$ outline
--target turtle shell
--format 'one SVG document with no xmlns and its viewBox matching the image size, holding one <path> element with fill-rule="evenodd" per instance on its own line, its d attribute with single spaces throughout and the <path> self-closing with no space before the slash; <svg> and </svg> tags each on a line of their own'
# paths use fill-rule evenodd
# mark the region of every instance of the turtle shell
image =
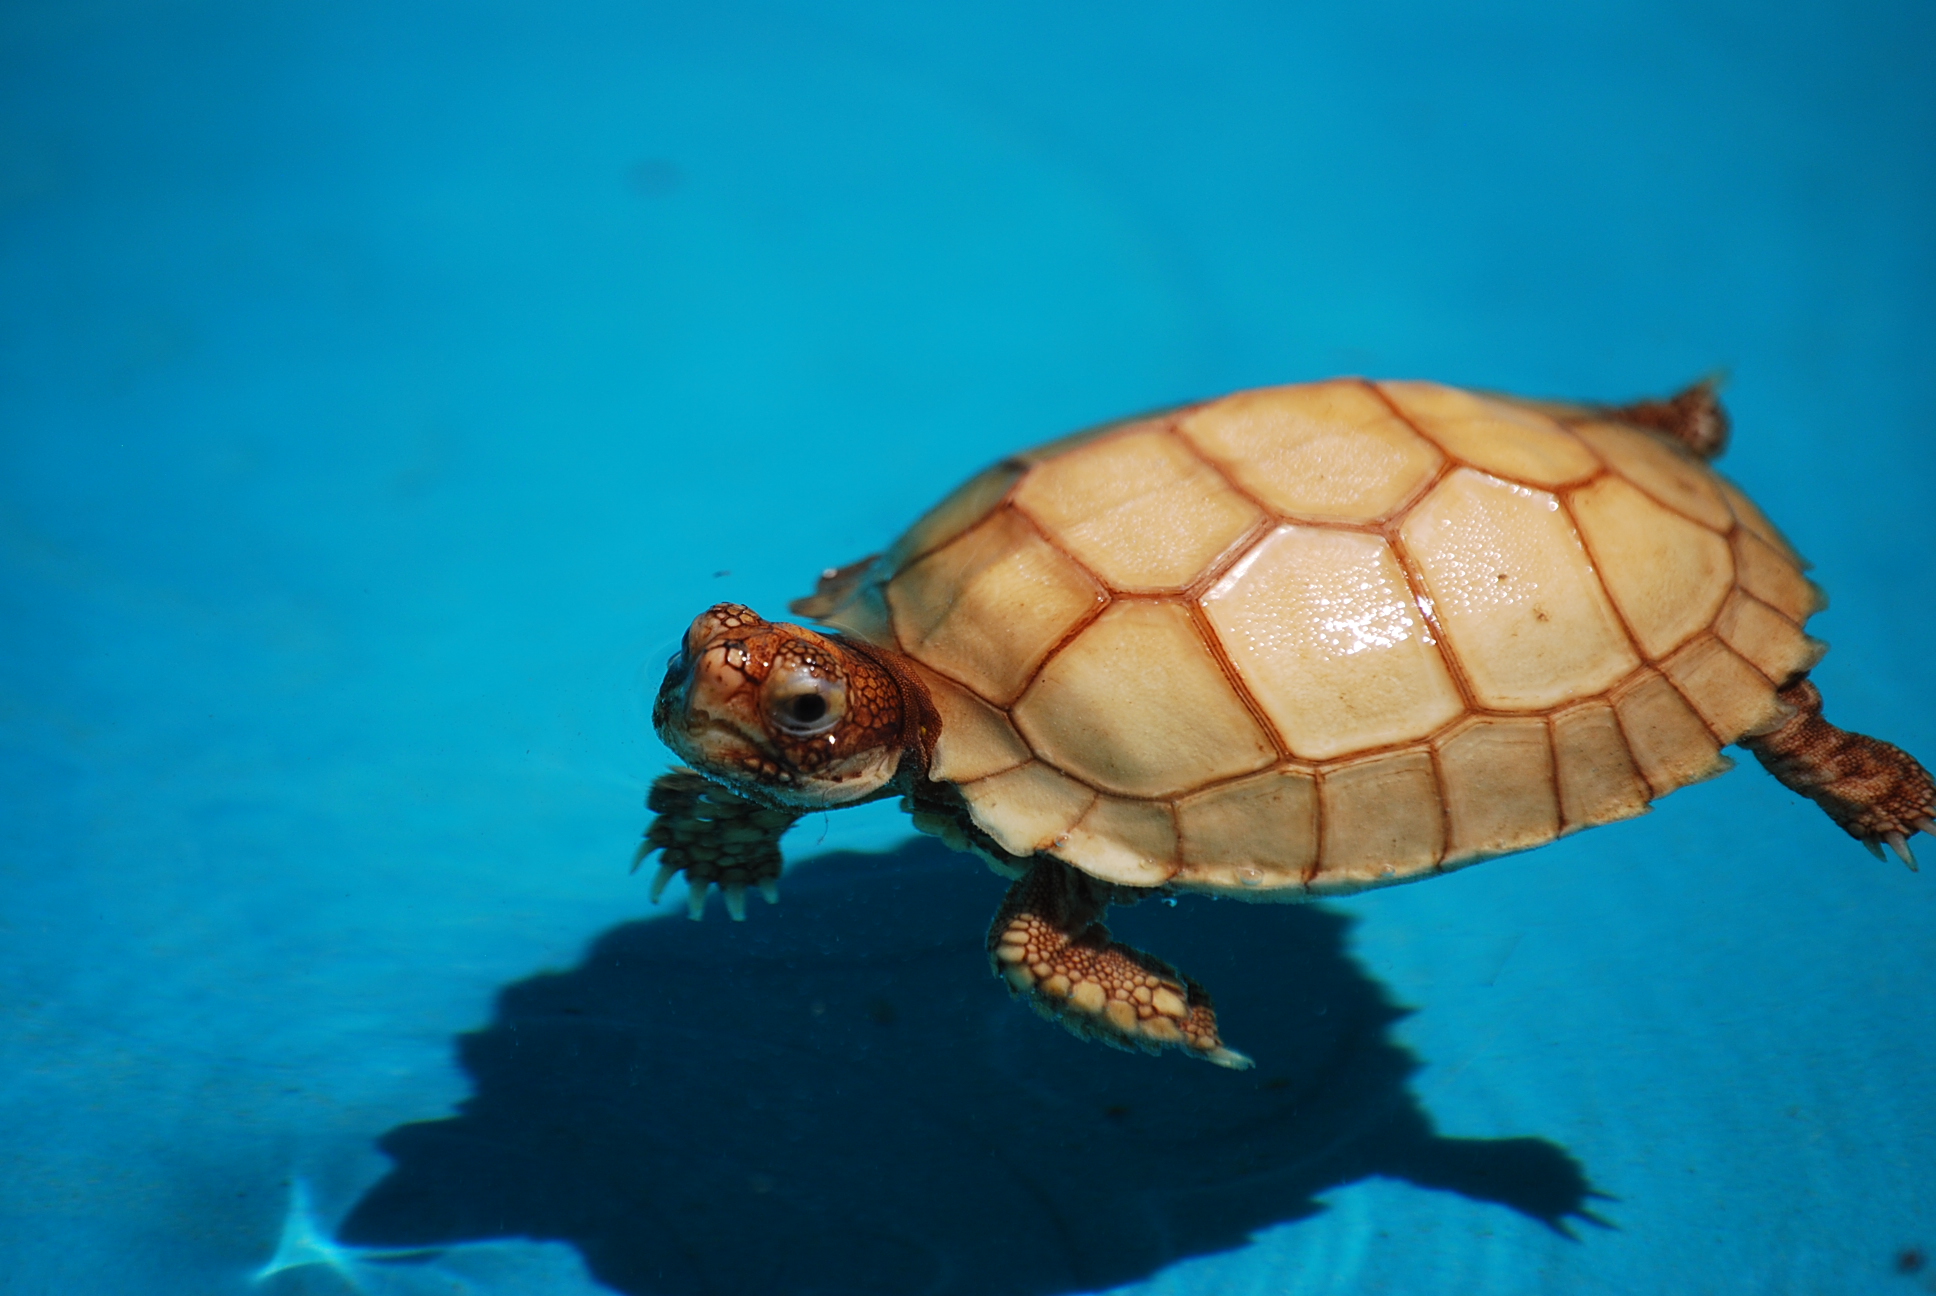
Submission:
<svg viewBox="0 0 1936 1296">
<path fill-rule="evenodd" d="M 1796 553 L 1736 488 L 1667 438 L 1585 407 L 1523 402 L 1421 382 L 1336 381 L 1258 390 L 1092 430 L 1007 460 L 965 483 L 880 556 L 795 606 L 843 631 L 904 654 L 928 683 L 944 724 L 928 776 L 958 785 L 978 826 L 1017 856 L 1044 850 L 1104 880 L 1266 899 L 1294 899 L 1406 881 L 1643 812 L 1653 798 L 1730 767 L 1720 748 L 1784 718 L 1776 687 L 1817 662 L 1824 648 L 1801 628 L 1825 604 Z"/>
</svg>

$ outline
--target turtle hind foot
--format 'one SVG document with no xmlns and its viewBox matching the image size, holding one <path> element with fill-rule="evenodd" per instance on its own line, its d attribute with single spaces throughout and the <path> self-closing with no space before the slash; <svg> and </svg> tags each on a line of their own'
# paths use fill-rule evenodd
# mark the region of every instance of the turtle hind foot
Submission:
<svg viewBox="0 0 1936 1296">
<path fill-rule="evenodd" d="M 688 885 L 688 917 L 702 920 L 709 891 L 717 883 L 731 919 L 744 921 L 748 888 L 756 888 L 769 904 L 778 904 L 778 881 L 782 868 L 779 839 L 799 816 L 791 812 L 769 808 L 726 789 L 681 766 L 656 779 L 647 796 L 647 807 L 656 814 L 633 858 L 634 872 L 654 850 L 661 854 L 648 896 L 655 905 L 672 879 L 684 872 Z"/>
<path fill-rule="evenodd" d="M 1222 1045 L 1211 1000 L 1204 988 L 1155 957 L 1113 939 L 1099 919 L 1109 901 L 1109 887 L 1043 855 L 1013 884 L 989 932 L 988 947 L 994 970 L 1043 1017 L 1059 1022 L 1075 1035 L 1125 1049 L 1155 1053 L 1173 1047 L 1220 1066 L 1245 1070 L 1254 1064 L 1248 1057 Z"/>
<path fill-rule="evenodd" d="M 1717 379 L 1710 378 L 1695 383 L 1668 399 L 1642 401 L 1609 410 L 1612 415 L 1624 422 L 1656 431 L 1676 442 L 1703 460 L 1714 460 L 1725 451 L 1730 436 L 1730 420 L 1719 400 Z"/>
<path fill-rule="evenodd" d="M 1823 719 L 1821 694 L 1805 677 L 1780 690 L 1779 697 L 1795 711 L 1778 729 L 1741 740 L 1769 772 L 1789 787 L 1814 801 L 1840 826 L 1881 859 L 1885 843 L 1913 871 L 1918 868 L 1909 839 L 1919 831 L 1936 837 L 1936 781 L 1916 759 L 1892 744 L 1837 728 Z"/>
</svg>

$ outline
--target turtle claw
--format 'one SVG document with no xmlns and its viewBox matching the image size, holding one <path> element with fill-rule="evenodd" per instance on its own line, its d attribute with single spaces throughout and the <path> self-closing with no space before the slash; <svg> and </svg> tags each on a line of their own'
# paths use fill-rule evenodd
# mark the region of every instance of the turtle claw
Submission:
<svg viewBox="0 0 1936 1296">
<path fill-rule="evenodd" d="M 648 893 L 650 903 L 657 904 L 671 881 L 680 871 L 677 865 L 661 863 L 655 874 Z"/>
<path fill-rule="evenodd" d="M 744 921 L 748 886 L 757 886 L 770 903 L 777 903 L 777 879 L 783 867 L 778 841 L 799 816 L 795 812 L 767 807 L 711 782 L 691 770 L 675 769 L 656 780 L 648 796 L 647 806 L 656 813 L 634 858 L 633 870 L 655 849 L 662 854 L 648 894 L 656 904 L 673 878 L 683 873 L 688 885 L 688 917 L 702 920 L 709 890 L 717 883 L 732 920 Z"/>
<path fill-rule="evenodd" d="M 1216 1065 L 1235 1070 L 1248 1070 L 1254 1067 L 1254 1060 L 1247 1055 L 1220 1045 L 1214 1049 L 1203 1055 L 1204 1059 Z"/>
<path fill-rule="evenodd" d="M 718 885 L 731 920 L 745 922 L 748 889 L 745 883 L 728 881 Z M 711 882 L 689 879 L 688 916 L 695 921 L 702 920 Z M 675 865 L 661 864 L 654 878 L 649 894 L 650 901 L 656 904 L 671 881 L 681 870 Z M 759 892 L 769 905 L 777 905 L 779 900 L 777 881 L 770 877 L 757 882 Z"/>
<path fill-rule="evenodd" d="M 1886 858 L 1880 842 L 1874 839 L 1864 838 L 1860 842 L 1872 856 L 1878 860 L 1882 860 Z"/>
<path fill-rule="evenodd" d="M 1897 832 L 1886 833 L 1885 839 L 1892 850 L 1912 872 L 1919 871 L 1917 862 L 1904 834 Z"/>
</svg>

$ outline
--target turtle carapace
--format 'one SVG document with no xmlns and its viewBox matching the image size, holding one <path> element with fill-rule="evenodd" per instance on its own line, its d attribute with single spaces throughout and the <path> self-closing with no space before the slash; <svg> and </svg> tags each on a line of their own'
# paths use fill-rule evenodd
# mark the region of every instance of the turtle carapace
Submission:
<svg viewBox="0 0 1936 1296">
<path fill-rule="evenodd" d="M 663 852 L 653 895 L 684 871 L 696 917 L 715 882 L 738 918 L 749 886 L 774 894 L 781 834 L 800 814 L 898 795 L 916 825 L 1016 879 L 988 935 L 992 965 L 1014 990 L 1079 1034 L 1149 1051 L 1173 1046 L 1229 1066 L 1249 1064 L 1221 1041 L 1208 994 L 1168 964 L 1112 939 L 1100 920 L 1107 905 L 1159 890 L 1289 901 L 1415 880 L 1643 812 L 1656 797 L 1730 768 L 1721 748 L 1737 742 L 1878 854 L 1885 843 L 1913 867 L 1908 838 L 1936 830 L 1936 784 L 1899 748 L 1828 725 L 1807 673 L 1825 650 L 1803 627 L 1824 602 L 1799 556 L 1740 491 L 1709 467 L 1728 426 L 1710 387 L 1620 408 L 1512 400 L 1429 383 L 1347 380 L 1251 391 L 1100 427 L 1001 462 L 950 495 L 883 554 L 829 572 L 792 610 L 826 629 L 771 622 L 729 603 L 699 615 L 669 667 L 653 713 L 656 730 L 687 765 L 657 781 L 641 855 Z"/>
</svg>

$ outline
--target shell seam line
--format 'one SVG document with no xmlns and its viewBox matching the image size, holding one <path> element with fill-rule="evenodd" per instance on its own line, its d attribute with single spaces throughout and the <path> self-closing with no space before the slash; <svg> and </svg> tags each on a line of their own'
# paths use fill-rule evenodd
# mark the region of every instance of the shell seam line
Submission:
<svg viewBox="0 0 1936 1296">
<path fill-rule="evenodd" d="M 1557 836 L 1566 834 L 1570 826 L 1558 740 L 1555 713 L 1549 712 L 1544 717 L 1549 756 L 1553 773 L 1553 790 L 1558 830 Z"/>
<path fill-rule="evenodd" d="M 1581 448 L 1597 466 L 1594 471 L 1576 479 L 1569 479 L 1556 484 L 1547 484 L 1524 479 L 1503 471 L 1488 468 L 1461 458 L 1430 435 L 1384 391 L 1379 383 L 1362 378 L 1357 380 L 1375 395 L 1392 413 L 1395 417 L 1440 452 L 1445 459 L 1457 465 L 1491 477 L 1530 489 L 1550 493 L 1585 485 L 1613 470 L 1606 460 L 1570 426 L 1539 411 L 1529 411 L 1548 419 L 1559 432 Z M 1392 515 L 1409 511 L 1412 501 Z"/>
<path fill-rule="evenodd" d="M 1036 521 L 1013 503 L 1004 506 L 1048 547 L 1075 567 L 1086 579 L 1099 598 L 1092 598 L 1091 606 L 1059 635 L 1027 671 L 1027 676 L 1013 698 L 1004 704 L 1005 708 L 1018 702 L 1039 679 L 1041 673 L 1051 661 L 1108 609 L 1115 600 L 1114 592 L 1081 562 L 1055 542 Z"/>
<path fill-rule="evenodd" d="M 1189 625 L 1223 675 L 1227 684 L 1237 695 L 1240 702 L 1270 744 L 1276 761 L 1291 759 L 1289 744 L 1242 677 L 1228 655 L 1206 611 L 1194 600 L 1183 604 Z"/>
<path fill-rule="evenodd" d="M 916 520 L 909 530 L 913 530 L 944 505 L 957 493 L 987 474 L 1012 466 L 1018 470 L 1014 478 L 997 498 L 991 502 L 981 516 L 945 539 L 934 542 L 921 550 L 903 557 L 893 573 L 882 580 L 883 587 L 896 575 L 951 544 L 962 536 L 984 524 L 1010 502 L 1015 490 L 1033 467 L 1017 455 L 1010 455 L 984 469 Z M 884 558 L 892 554 L 894 548 L 891 544 L 880 556 Z"/>
<path fill-rule="evenodd" d="M 1569 486 L 1565 489 L 1572 490 L 1590 484 L 1600 476 L 1611 475 L 1638 491 L 1651 501 L 1671 513 L 1713 534 L 1724 537 L 1728 536 L 1736 524 L 1730 512 L 1730 525 L 1725 529 L 1719 528 L 1670 501 L 1631 476 L 1610 466 L 1601 474 L 1597 474 L 1594 479 Z M 1726 508 L 1724 497 L 1722 501 Z"/>
<path fill-rule="evenodd" d="M 1326 834 L 1328 815 L 1326 804 L 1325 780 L 1320 773 L 1314 772 L 1312 783 L 1314 845 L 1312 859 L 1304 871 L 1300 881 L 1308 896 L 1313 881 L 1323 873 L 1327 842 Z"/>
<path fill-rule="evenodd" d="M 1418 569 L 1403 538 L 1394 527 L 1384 538 L 1406 581 L 1420 619 L 1433 636 L 1431 646 L 1459 695 L 1462 706 L 1468 713 L 1483 710 L 1478 703 L 1475 689 L 1437 613 L 1436 601 L 1432 599 L 1422 571 Z"/>
<path fill-rule="evenodd" d="M 1554 497 L 1582 554 L 1586 557 L 1590 576 L 1619 625 L 1629 647 L 1642 665 L 1654 665 L 1655 661 L 1646 652 L 1626 614 L 1601 574 L 1602 563 L 1595 554 L 1573 510 L 1570 495 L 1554 493 Z"/>
<path fill-rule="evenodd" d="M 1627 721 L 1618 702 L 1612 699 L 1612 694 L 1639 680 L 1646 674 L 1661 675 L 1649 667 L 1643 667 L 1615 686 L 1608 695 L 1617 730 L 1627 751 L 1629 763 L 1638 777 L 1646 787 L 1649 795 L 1645 799 L 1648 804 L 1674 790 L 1674 787 L 1657 787 L 1653 779 L 1642 766 L 1634 746 L 1634 741 Z"/>
<path fill-rule="evenodd" d="M 1234 479 L 1222 464 L 1197 447 L 1193 440 L 1181 429 L 1181 418 L 1170 420 L 1165 429 L 1182 447 L 1187 455 L 1207 468 L 1231 490 L 1264 513 L 1267 518 L 1275 516 L 1275 510 Z"/>
<path fill-rule="evenodd" d="M 1415 431 L 1427 445 L 1437 453 L 1440 461 L 1421 486 L 1416 487 L 1397 503 L 1374 519 L 1363 521 L 1315 517 L 1273 505 L 1237 481 L 1222 461 L 1201 448 L 1177 425 L 1169 429 L 1192 456 L 1210 468 L 1235 492 L 1261 511 L 1272 529 L 1285 524 L 1374 533 L 1379 533 L 1400 518 L 1442 479 L 1449 463 L 1455 466 L 1469 466 L 1455 459 L 1434 441 Z"/>
<path fill-rule="evenodd" d="M 1739 583 L 1738 580 L 1732 587 L 1732 592 L 1738 594 L 1744 598 L 1760 605 L 1777 617 L 1785 624 L 1807 637 L 1807 632 L 1804 624 L 1796 622 L 1782 610 L 1757 595 Z"/>
<path fill-rule="evenodd" d="M 1090 792 L 1089 798 L 1082 808 L 1070 822 L 1055 833 L 1045 845 L 1037 848 L 1038 852 L 1052 852 L 1055 847 L 1063 844 L 1095 808 L 1099 804 L 1102 794 L 1085 783 L 1082 786 Z M 1050 767 L 1062 773 L 1057 767 Z"/>
<path fill-rule="evenodd" d="M 1188 585 L 1178 595 L 1192 604 L 1199 603 L 1224 576 L 1259 544 L 1282 524 L 1269 514 L 1265 514 L 1261 519 L 1243 532 Z"/>
<path fill-rule="evenodd" d="M 903 644 L 894 602 L 890 596 L 890 588 L 898 578 L 936 555 L 942 550 L 992 524 L 1003 512 L 1010 511 L 1005 501 L 991 508 L 979 519 L 969 526 L 963 528 L 947 541 L 902 564 L 893 575 L 882 581 L 882 601 L 888 613 L 889 625 L 895 636 L 897 645 Z M 947 618 L 953 603 L 917 641 L 924 644 Z M 902 650 L 911 656 L 915 655 L 903 645 Z"/>
<path fill-rule="evenodd" d="M 1186 863 L 1183 846 L 1180 817 L 1175 800 L 1163 802 L 1167 810 L 1171 839 L 1173 843 L 1170 875 L 1165 880 L 1165 884 L 1182 873 Z"/>
<path fill-rule="evenodd" d="M 1383 757 L 1410 752 L 1435 751 L 1459 730 L 1487 721 L 1537 721 L 1549 724 L 1558 713 L 1600 704 L 1611 705 L 1608 695 L 1653 670 L 1643 665 L 1605 692 L 1549 709 L 1518 712 L 1484 708 L 1459 715 L 1418 738 L 1364 747 L 1334 758 L 1311 759 L 1292 754 L 1262 766 L 1206 780 L 1175 792 L 1148 794 L 1121 791 L 1094 784 L 1084 776 L 1071 772 L 1030 748 L 1030 755 L 1015 765 L 963 782 L 962 786 L 1008 772 L 1032 761 L 1042 763 L 1070 780 L 1117 800 L 1153 804 L 1176 803 L 1268 773 L 1305 776 L 1315 781 L 1346 768 Z"/>
<path fill-rule="evenodd" d="M 1665 669 L 1663 660 L 1662 675 L 1682 698 L 1707 730 L 1722 747 L 1738 742 L 1742 735 L 1727 736 L 1712 723 L 1687 688 L 1683 687 L 1675 677 Z M 1669 655 L 1669 659 L 1684 656 L 1691 656 L 1704 640 L 1710 640 L 1724 653 L 1754 669 L 1751 663 L 1747 663 L 1710 629 L 1696 634 Z"/>
<path fill-rule="evenodd" d="M 1746 654 L 1719 632 L 1718 628 L 1711 627 L 1710 631 L 1716 640 L 1769 684 L 1772 689 L 1779 691 L 1783 684 L 1772 677 L 1756 662 L 1746 656 Z M 1737 587 L 1730 590 L 1730 598 L 1741 592 Z M 1718 627 L 1720 614 L 1716 615 L 1714 626 Z M 1725 612 L 1726 600 L 1721 611 Z"/>
<path fill-rule="evenodd" d="M 1820 586 L 1775 547 L 1752 530 L 1737 523 L 1733 531 L 1729 533 L 1731 556 L 1734 560 L 1738 587 L 1741 572 L 1745 564 L 1741 561 L 1741 549 L 1748 543 L 1758 544 L 1768 551 L 1775 560 L 1791 570 L 1818 604 L 1826 603 L 1825 593 Z M 1801 622 L 1795 622 L 1778 608 L 1773 608 L 1793 623 L 1800 625 L 1824 609 L 1821 605 L 1817 607 L 1805 614 Z M 1759 602 L 1769 602 L 1750 592 Z"/>
<path fill-rule="evenodd" d="M 1433 776 L 1435 794 L 1439 802 L 1441 835 L 1441 842 L 1430 869 L 1436 873 L 1443 873 L 1445 864 L 1451 853 L 1453 838 L 1453 828 L 1448 781 L 1446 776 L 1442 751 L 1435 745 L 1428 748 L 1428 756 Z"/>
</svg>

